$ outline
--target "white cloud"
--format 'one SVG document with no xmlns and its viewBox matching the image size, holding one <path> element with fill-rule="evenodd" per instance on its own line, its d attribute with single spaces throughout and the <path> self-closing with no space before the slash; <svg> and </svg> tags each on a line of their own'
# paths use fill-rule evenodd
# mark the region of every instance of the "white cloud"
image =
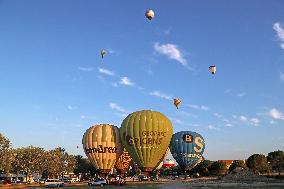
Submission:
<svg viewBox="0 0 284 189">
<path fill-rule="evenodd" d="M 284 120 L 284 114 L 275 108 L 274 108 L 269 111 L 269 115 L 274 119 L 279 120 Z"/>
<path fill-rule="evenodd" d="M 217 113 L 213 113 L 214 116 L 220 118 L 224 117 L 220 114 L 218 113 Z"/>
<path fill-rule="evenodd" d="M 213 126 L 214 125 L 209 124 L 208 127 L 210 130 L 219 130 L 221 129 Z"/>
<path fill-rule="evenodd" d="M 128 77 L 121 77 L 121 79 L 119 83 L 119 84 L 129 86 L 135 86 L 135 83 L 131 81 Z"/>
<path fill-rule="evenodd" d="M 107 49 L 107 52 L 111 54 L 119 55 L 121 53 L 116 50 L 112 49 L 108 48 L 110 49 Z"/>
<path fill-rule="evenodd" d="M 106 75 L 113 76 L 114 74 L 114 72 L 104 68 L 98 68 L 99 72 Z"/>
<path fill-rule="evenodd" d="M 226 123 L 225 126 L 228 127 L 232 127 L 233 125 L 229 123 Z"/>
<path fill-rule="evenodd" d="M 186 59 L 183 58 L 183 54 L 181 52 L 178 48 L 177 45 L 171 44 L 162 44 L 160 45 L 159 43 L 155 43 L 154 45 L 154 49 L 158 52 L 167 56 L 168 56 L 169 59 L 172 59 L 177 61 L 183 65 L 187 65 L 187 63 Z"/>
<path fill-rule="evenodd" d="M 283 83 L 284 81 L 284 73 L 280 72 L 280 79 Z"/>
<path fill-rule="evenodd" d="M 198 110 L 202 110 L 206 111 L 209 110 L 209 107 L 208 107 L 204 105 L 200 105 L 190 104 L 185 105 L 187 106 L 194 109 Z"/>
<path fill-rule="evenodd" d="M 79 67 L 78 69 L 85 72 L 89 72 L 94 70 L 94 68 L 92 67 Z"/>
<path fill-rule="evenodd" d="M 97 118 L 94 116 L 84 115 L 80 115 L 80 118 L 83 120 L 93 120 Z"/>
<path fill-rule="evenodd" d="M 76 108 L 78 107 L 69 105 L 66 107 L 70 110 L 73 110 L 78 109 Z"/>
<path fill-rule="evenodd" d="M 127 113 L 127 111 L 126 110 L 115 103 L 109 103 L 110 108 L 122 113 Z"/>
<path fill-rule="evenodd" d="M 168 100 L 172 100 L 173 98 L 169 95 L 163 93 L 159 91 L 155 91 L 151 92 L 148 94 L 154 96 Z"/>
<path fill-rule="evenodd" d="M 239 117 L 240 120 L 244 122 L 247 121 L 247 117 L 246 117 L 242 115 Z"/>
<path fill-rule="evenodd" d="M 243 97 L 247 94 L 243 92 L 242 93 L 238 93 L 237 96 L 239 97 Z"/>
<path fill-rule="evenodd" d="M 275 22 L 277 23 L 274 23 L 273 28 L 276 32 L 278 37 L 281 42 L 280 46 L 281 46 L 282 49 L 284 49 L 284 30 L 281 26 L 279 22 Z"/>
<path fill-rule="evenodd" d="M 259 120 L 258 118 L 251 118 L 250 120 L 250 124 L 252 124 L 254 126 L 258 126 L 260 121 Z"/>
<path fill-rule="evenodd" d="M 259 125 L 260 121 L 259 119 L 254 117 L 250 118 L 249 118 L 245 116 L 241 115 L 242 116 L 239 116 L 240 121 L 241 121 L 246 124 L 250 125 L 257 126 Z"/>
</svg>

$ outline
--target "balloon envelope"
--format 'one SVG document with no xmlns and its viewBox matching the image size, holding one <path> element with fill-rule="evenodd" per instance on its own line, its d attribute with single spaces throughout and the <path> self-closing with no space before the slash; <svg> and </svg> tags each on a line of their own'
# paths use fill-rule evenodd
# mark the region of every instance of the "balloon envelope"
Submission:
<svg viewBox="0 0 284 189">
<path fill-rule="evenodd" d="M 101 125 L 96 125 L 91 127 L 87 130 L 86 131 L 83 137 L 82 142 L 85 153 L 89 159 L 96 169 L 100 170 L 103 173 L 108 173 L 114 166 L 117 159 L 121 154 L 123 149 L 122 145 L 120 141 L 119 132 L 118 127 L 112 125 L 106 124 L 99 124 Z"/>
<path fill-rule="evenodd" d="M 175 99 L 174 100 L 174 104 L 178 110 L 179 105 L 180 107 L 181 101 L 181 100 L 177 98 Z"/>
<path fill-rule="evenodd" d="M 132 159 L 130 155 L 126 150 L 125 148 L 123 151 L 123 152 L 117 160 L 115 165 L 115 169 L 117 169 L 119 173 L 123 174 L 127 172 L 129 168 L 132 161 Z"/>
<path fill-rule="evenodd" d="M 171 140 L 170 147 L 171 152 L 173 156 L 182 169 L 189 170 L 191 169 L 202 160 L 202 155 L 204 151 L 205 147 L 205 145 L 203 137 L 199 134 L 195 132 L 189 131 L 180 131 L 182 132 L 175 133 L 172 138 Z"/>
<path fill-rule="evenodd" d="M 150 20 L 152 20 L 154 18 L 155 14 L 153 10 L 149 9 L 148 9 L 145 14 L 146 17 Z"/>
<path fill-rule="evenodd" d="M 133 159 L 133 161 L 137 162 L 142 171 L 148 172 L 152 171 L 163 158 L 169 145 L 173 132 L 173 128 L 171 123 L 169 119 L 165 116 L 159 112 L 155 111 L 147 110 L 141 110 L 128 115 L 123 121 L 121 126 L 120 131 L 121 140 L 124 146 L 130 154 Z"/>
<path fill-rule="evenodd" d="M 209 71 L 213 74 L 215 74 L 217 70 L 216 66 L 214 65 L 209 67 Z"/>
</svg>

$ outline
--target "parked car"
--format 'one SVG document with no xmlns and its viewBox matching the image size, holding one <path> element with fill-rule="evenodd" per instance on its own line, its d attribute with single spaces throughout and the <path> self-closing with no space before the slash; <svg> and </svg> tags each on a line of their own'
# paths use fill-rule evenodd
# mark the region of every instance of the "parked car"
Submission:
<svg viewBox="0 0 284 189">
<path fill-rule="evenodd" d="M 120 176 L 116 176 L 118 177 L 114 177 L 109 180 L 109 184 L 112 185 L 121 186 L 126 185 L 126 183 L 125 178 L 124 178 Z"/>
<path fill-rule="evenodd" d="M 139 182 L 140 181 L 148 181 L 148 177 L 142 174 L 140 175 L 138 175 Z"/>
<path fill-rule="evenodd" d="M 107 185 L 107 181 L 103 178 L 98 178 L 92 181 L 89 181 L 88 184 L 90 186 L 103 186 Z"/>
<path fill-rule="evenodd" d="M 38 183 L 41 184 L 45 184 L 46 179 L 39 179 Z"/>
<path fill-rule="evenodd" d="M 64 186 L 64 182 L 59 180 L 60 179 L 47 179 L 45 182 L 45 187 L 63 187 Z"/>
</svg>

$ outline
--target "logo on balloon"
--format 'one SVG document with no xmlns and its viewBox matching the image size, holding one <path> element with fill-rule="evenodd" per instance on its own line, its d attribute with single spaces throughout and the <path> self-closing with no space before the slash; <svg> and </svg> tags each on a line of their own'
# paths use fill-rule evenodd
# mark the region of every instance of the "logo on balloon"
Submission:
<svg viewBox="0 0 284 189">
<path fill-rule="evenodd" d="M 184 134 L 183 137 L 183 141 L 187 143 L 192 143 L 193 139 L 193 136 L 189 134 Z"/>
<path fill-rule="evenodd" d="M 126 141 L 128 145 L 132 146 L 133 145 L 140 142 L 140 144 L 156 145 L 160 145 L 162 143 L 163 139 L 166 135 L 166 132 L 148 131 L 142 131 L 142 137 L 140 138 L 135 138 L 130 136 L 126 134 L 126 132 L 123 133 L 123 137 L 124 141 Z"/>
</svg>

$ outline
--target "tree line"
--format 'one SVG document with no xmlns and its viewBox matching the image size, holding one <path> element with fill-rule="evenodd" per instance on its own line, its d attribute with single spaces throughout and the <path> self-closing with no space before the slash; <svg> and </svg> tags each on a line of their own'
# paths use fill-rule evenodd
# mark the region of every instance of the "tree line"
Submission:
<svg viewBox="0 0 284 189">
<path fill-rule="evenodd" d="M 27 177 L 34 173 L 37 173 L 45 178 L 56 178 L 63 177 L 64 174 L 73 173 L 78 175 L 80 174 L 84 176 L 89 174 L 90 175 L 95 174 L 96 171 L 87 159 L 79 155 L 77 156 L 72 155 L 68 154 L 64 148 L 58 147 L 54 149 L 50 150 L 46 150 L 42 148 L 32 146 L 17 148 L 16 149 L 12 148 L 11 142 L 5 136 L 0 133 L 0 173 L 7 174 L 12 173 L 17 174 L 23 174 L 27 176 Z"/>
</svg>

